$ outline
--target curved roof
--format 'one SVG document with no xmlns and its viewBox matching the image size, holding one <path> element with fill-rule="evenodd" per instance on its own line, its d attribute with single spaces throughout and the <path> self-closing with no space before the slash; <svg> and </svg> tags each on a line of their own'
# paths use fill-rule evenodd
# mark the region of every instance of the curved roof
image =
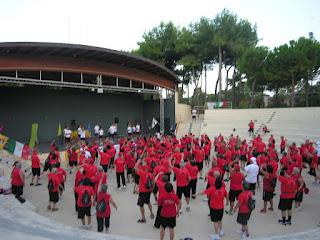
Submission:
<svg viewBox="0 0 320 240">
<path fill-rule="evenodd" d="M 81 60 L 86 60 L 97 61 L 103 63 L 108 63 L 130 68 L 136 69 L 176 82 L 180 81 L 174 73 L 162 65 L 152 60 L 121 51 L 118 51 L 105 48 L 76 44 L 55 43 L 41 42 L 4 42 L 0 44 L 0 55 L 4 56 L 9 55 L 35 55 L 71 58 Z"/>
</svg>

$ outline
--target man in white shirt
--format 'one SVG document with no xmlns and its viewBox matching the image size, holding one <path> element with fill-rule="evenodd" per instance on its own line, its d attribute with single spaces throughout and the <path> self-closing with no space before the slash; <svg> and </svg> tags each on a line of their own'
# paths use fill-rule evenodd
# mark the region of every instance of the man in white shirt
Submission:
<svg viewBox="0 0 320 240">
<path fill-rule="evenodd" d="M 83 140 L 85 140 L 86 136 L 86 131 L 83 129 L 81 129 L 80 135 L 80 139 Z"/>
<path fill-rule="evenodd" d="M 138 134 L 140 134 L 140 129 L 141 127 L 139 123 L 137 123 L 136 126 L 136 134 L 140 135 Z"/>
<path fill-rule="evenodd" d="M 115 134 L 116 129 L 114 124 L 112 124 L 109 128 L 108 132 L 109 132 L 110 137 L 112 137 L 113 138 Z"/>
<path fill-rule="evenodd" d="M 196 117 L 197 113 L 196 109 L 193 109 L 192 112 L 192 120 L 196 121 Z"/>
<path fill-rule="evenodd" d="M 250 185 L 250 189 L 255 195 L 255 190 L 257 181 L 257 177 L 259 173 L 259 166 L 257 164 L 255 156 L 250 158 L 251 163 L 245 167 L 245 170 L 246 174 L 245 181 L 249 183 Z"/>
<path fill-rule="evenodd" d="M 127 132 L 128 136 L 131 136 L 132 134 L 132 128 L 130 123 L 127 128 Z"/>
<path fill-rule="evenodd" d="M 98 124 L 96 124 L 94 128 L 94 133 L 96 137 L 98 137 L 100 128 Z"/>
<path fill-rule="evenodd" d="M 103 138 L 104 134 L 104 132 L 103 128 L 101 128 L 98 130 L 99 138 Z"/>
<path fill-rule="evenodd" d="M 71 141 L 71 137 L 72 131 L 68 128 L 70 127 L 66 127 L 64 130 L 64 134 L 65 142 L 70 142 Z"/>
</svg>

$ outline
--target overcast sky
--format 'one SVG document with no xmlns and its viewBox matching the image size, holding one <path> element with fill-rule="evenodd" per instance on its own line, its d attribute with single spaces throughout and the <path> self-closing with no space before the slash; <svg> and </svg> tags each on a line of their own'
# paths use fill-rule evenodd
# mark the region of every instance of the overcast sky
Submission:
<svg viewBox="0 0 320 240">
<path fill-rule="evenodd" d="M 252 24 L 257 23 L 259 45 L 264 45 L 271 48 L 287 42 L 292 39 L 297 39 L 301 36 L 308 36 L 308 32 L 313 32 L 316 39 L 320 39 L 320 0 L 199 0 L 195 1 L 169 0 L 154 1 L 150 0 L 116 0 L 111 1 L 105 0 L 93 0 L 87 1 L 73 0 L 0 0 L 0 42 L 17 41 L 64 42 L 97 46 L 120 50 L 131 50 L 137 48 L 137 42 L 142 40 L 143 33 L 158 25 L 161 21 L 167 22 L 171 21 L 180 26 L 186 26 L 190 23 L 197 21 L 203 16 L 212 18 L 225 7 L 243 18 L 247 18 Z M 209 87 L 211 93 L 213 88 Z"/>
</svg>

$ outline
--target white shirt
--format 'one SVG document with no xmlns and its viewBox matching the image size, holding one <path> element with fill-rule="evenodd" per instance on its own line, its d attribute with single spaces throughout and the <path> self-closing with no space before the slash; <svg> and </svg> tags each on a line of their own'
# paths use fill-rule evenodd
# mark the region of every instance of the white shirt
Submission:
<svg viewBox="0 0 320 240">
<path fill-rule="evenodd" d="M 192 111 L 192 116 L 196 116 L 196 110 L 194 108 Z"/>
<path fill-rule="evenodd" d="M 94 129 L 94 133 L 96 134 L 100 133 L 99 132 L 100 127 L 97 125 L 95 125 Z"/>
<path fill-rule="evenodd" d="M 104 135 L 104 131 L 101 127 L 101 129 L 99 129 L 99 136 L 103 136 Z"/>
<path fill-rule="evenodd" d="M 86 136 L 85 132 L 86 134 L 86 131 L 85 130 L 81 130 L 80 137 L 81 138 L 85 138 Z"/>
<path fill-rule="evenodd" d="M 135 133 L 136 131 L 136 127 L 134 125 L 132 128 L 132 132 Z"/>
<path fill-rule="evenodd" d="M 91 153 L 89 151 L 85 150 L 85 158 L 87 158 L 87 159 L 91 157 Z"/>
<path fill-rule="evenodd" d="M 139 133 L 140 131 L 140 125 L 138 123 L 136 126 L 136 132 Z"/>
<path fill-rule="evenodd" d="M 116 129 L 115 130 L 115 126 L 111 125 L 109 128 L 109 132 L 110 134 L 114 134 Z"/>
<path fill-rule="evenodd" d="M 76 130 L 78 131 L 78 135 L 80 135 L 82 131 L 81 127 L 80 127 Z"/>
<path fill-rule="evenodd" d="M 132 127 L 129 126 L 127 129 L 127 133 L 130 133 L 128 134 L 132 133 Z"/>
<path fill-rule="evenodd" d="M 259 172 L 259 168 L 258 165 L 254 164 L 251 164 L 245 167 L 246 176 L 245 178 L 246 182 L 251 183 L 256 183 L 257 181 L 257 176 Z"/>
</svg>

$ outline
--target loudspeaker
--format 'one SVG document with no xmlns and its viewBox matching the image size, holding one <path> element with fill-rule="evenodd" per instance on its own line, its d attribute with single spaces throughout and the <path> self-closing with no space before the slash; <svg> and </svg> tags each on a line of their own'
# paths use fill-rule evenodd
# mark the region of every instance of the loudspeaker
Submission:
<svg viewBox="0 0 320 240">
<path fill-rule="evenodd" d="M 118 124 L 119 122 L 119 118 L 118 117 L 114 117 L 114 123 Z"/>
</svg>

